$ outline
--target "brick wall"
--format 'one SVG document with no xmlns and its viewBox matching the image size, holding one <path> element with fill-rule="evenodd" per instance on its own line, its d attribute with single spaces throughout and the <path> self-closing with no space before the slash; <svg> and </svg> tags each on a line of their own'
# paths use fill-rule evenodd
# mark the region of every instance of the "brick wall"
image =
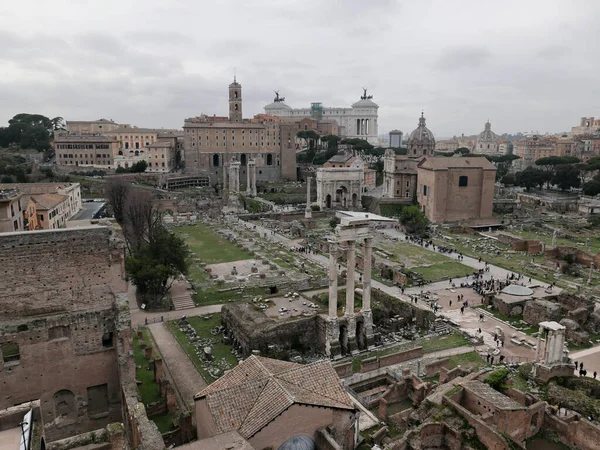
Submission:
<svg viewBox="0 0 600 450">
<path fill-rule="evenodd" d="M 441 359 L 434 362 L 430 363 L 425 366 L 425 377 L 432 377 L 440 373 L 440 368 L 444 368 L 448 369 L 450 360 L 447 358 L 443 359 Z"/>
<path fill-rule="evenodd" d="M 353 373 L 352 362 L 348 362 L 343 364 L 335 365 L 334 368 L 339 377 L 344 378 L 352 375 Z"/>
<path fill-rule="evenodd" d="M 92 310 L 111 307 L 114 300 L 113 292 L 126 292 L 126 285 L 124 281 L 123 249 L 112 228 L 108 227 L 89 228 L 0 234 L 0 320 L 17 317 L 73 311 Z"/>
<path fill-rule="evenodd" d="M 423 355 L 423 348 L 419 346 L 415 348 L 390 354 L 385 356 L 368 358 L 361 361 L 360 373 L 369 372 L 381 368 L 400 363 L 406 361 L 422 357 Z"/>
</svg>

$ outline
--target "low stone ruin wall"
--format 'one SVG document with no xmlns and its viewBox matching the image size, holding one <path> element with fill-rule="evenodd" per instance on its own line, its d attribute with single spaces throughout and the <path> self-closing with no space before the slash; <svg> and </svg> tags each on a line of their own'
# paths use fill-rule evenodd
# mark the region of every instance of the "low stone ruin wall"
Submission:
<svg viewBox="0 0 600 450">
<path fill-rule="evenodd" d="M 372 371 L 381 368 L 400 363 L 406 361 L 422 357 L 424 355 L 423 348 L 421 346 L 408 350 L 396 352 L 385 356 L 369 358 L 361 361 L 361 365 L 360 372 L 363 373 Z"/>
</svg>

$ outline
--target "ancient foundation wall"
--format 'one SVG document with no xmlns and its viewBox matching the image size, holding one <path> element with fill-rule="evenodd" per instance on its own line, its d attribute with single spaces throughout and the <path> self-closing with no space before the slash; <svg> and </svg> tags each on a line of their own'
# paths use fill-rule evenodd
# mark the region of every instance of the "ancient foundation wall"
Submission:
<svg viewBox="0 0 600 450">
<path fill-rule="evenodd" d="M 596 450 L 600 441 L 600 427 L 582 418 L 576 417 L 572 417 L 568 420 L 564 420 L 552 414 L 545 414 L 543 425 L 546 429 L 556 432 L 561 442 L 568 446 L 575 446 L 579 449 L 584 450 Z"/>
<path fill-rule="evenodd" d="M 0 321 L 28 316 L 78 311 L 93 310 L 111 307 L 114 299 L 111 293 L 126 292 L 127 288 L 124 278 L 123 246 L 112 227 L 90 227 L 78 229 L 68 229 L 0 234 Z"/>
</svg>

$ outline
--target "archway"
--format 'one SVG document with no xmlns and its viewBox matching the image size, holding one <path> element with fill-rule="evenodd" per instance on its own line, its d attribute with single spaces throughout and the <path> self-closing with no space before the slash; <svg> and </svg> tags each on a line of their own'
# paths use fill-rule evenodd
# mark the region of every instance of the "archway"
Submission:
<svg viewBox="0 0 600 450">
<path fill-rule="evenodd" d="M 240 158 L 240 161 L 242 166 L 246 166 L 247 164 L 247 158 L 246 154 L 242 154 Z"/>
<path fill-rule="evenodd" d="M 348 191 L 348 189 L 344 186 L 340 186 L 336 191 L 336 203 L 343 203 L 344 208 L 345 206 L 345 199 L 347 195 Z"/>
<path fill-rule="evenodd" d="M 219 156 L 218 154 L 214 154 L 213 157 L 213 165 L 214 167 L 218 167 L 219 165 Z"/>
<path fill-rule="evenodd" d="M 327 208 L 331 208 L 332 198 L 330 194 L 329 193 L 326 197 L 326 206 Z"/>
<path fill-rule="evenodd" d="M 357 206 L 357 198 L 358 198 L 356 193 L 352 194 L 352 206 L 353 208 L 357 208 L 358 204 Z"/>
<path fill-rule="evenodd" d="M 356 340 L 358 348 L 362 350 L 366 348 L 365 341 L 366 343 L 366 333 L 363 320 L 359 320 L 356 324 Z"/>
<path fill-rule="evenodd" d="M 55 418 L 70 419 L 75 419 L 77 416 L 77 412 L 75 404 L 75 398 L 73 392 L 69 390 L 60 390 L 55 393 L 53 397 L 54 408 Z"/>
<path fill-rule="evenodd" d="M 272 154 L 267 154 L 266 160 L 266 164 L 269 166 L 271 166 L 273 163 L 273 158 Z"/>
<path fill-rule="evenodd" d="M 342 355 L 346 355 L 348 352 L 348 333 L 347 326 L 345 325 L 340 325 L 340 331 L 339 338 L 340 342 L 341 352 Z"/>
</svg>

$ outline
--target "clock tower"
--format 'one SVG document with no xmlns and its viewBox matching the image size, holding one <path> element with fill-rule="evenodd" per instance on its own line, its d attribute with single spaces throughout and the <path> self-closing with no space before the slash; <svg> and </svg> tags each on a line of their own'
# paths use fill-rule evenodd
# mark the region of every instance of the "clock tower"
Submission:
<svg viewBox="0 0 600 450">
<path fill-rule="evenodd" d="M 236 77 L 234 75 L 234 81 L 229 86 L 229 120 L 232 122 L 236 122 L 241 123 L 243 119 L 242 112 L 242 88 L 240 84 L 236 81 Z"/>
</svg>

